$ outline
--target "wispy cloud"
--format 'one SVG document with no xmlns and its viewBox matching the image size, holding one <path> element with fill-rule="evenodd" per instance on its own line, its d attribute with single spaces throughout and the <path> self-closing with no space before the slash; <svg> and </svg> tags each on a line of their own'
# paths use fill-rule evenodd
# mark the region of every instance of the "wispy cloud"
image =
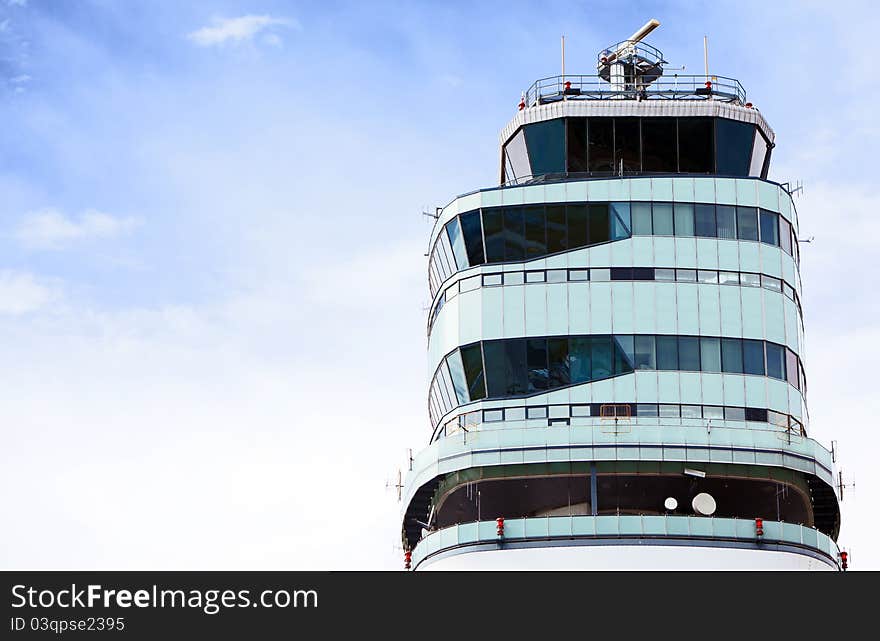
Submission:
<svg viewBox="0 0 880 641">
<path fill-rule="evenodd" d="M 188 34 L 187 38 L 197 45 L 204 47 L 222 45 L 228 42 L 241 42 L 251 40 L 256 34 L 270 27 L 277 26 L 300 27 L 297 22 L 287 18 L 280 18 L 267 15 L 247 15 L 234 18 L 213 18 L 210 25 L 201 28 Z M 281 42 L 279 37 L 275 34 L 268 43 L 277 46 Z"/>
<path fill-rule="evenodd" d="M 14 6 L 23 7 L 27 6 L 28 0 L 7 0 L 7 4 L 10 6 Z"/>
<path fill-rule="evenodd" d="M 53 293 L 51 288 L 41 283 L 30 273 L 4 270 L 0 272 L 0 315 L 20 315 L 40 309 L 53 298 Z"/>
<path fill-rule="evenodd" d="M 138 224 L 134 218 L 119 218 L 98 211 L 90 210 L 75 218 L 53 209 L 48 209 L 24 215 L 15 235 L 21 244 L 30 249 L 41 249 L 54 250 L 61 249 L 75 242 L 93 239 L 104 239 L 118 236 L 129 232 Z"/>
</svg>

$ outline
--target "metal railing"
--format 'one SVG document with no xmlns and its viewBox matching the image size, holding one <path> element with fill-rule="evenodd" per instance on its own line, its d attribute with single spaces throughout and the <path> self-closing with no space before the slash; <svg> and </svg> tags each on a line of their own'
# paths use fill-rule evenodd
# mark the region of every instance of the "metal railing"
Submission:
<svg viewBox="0 0 880 641">
<path fill-rule="evenodd" d="M 737 79 L 713 75 L 708 77 L 704 75 L 674 75 L 661 77 L 649 85 L 644 85 L 634 76 L 626 77 L 620 85 L 611 84 L 597 75 L 558 75 L 537 80 L 528 90 L 525 97 L 525 106 L 528 107 L 566 100 L 600 100 L 619 99 L 642 100 L 714 100 L 741 105 L 746 104 L 746 91 Z"/>
</svg>

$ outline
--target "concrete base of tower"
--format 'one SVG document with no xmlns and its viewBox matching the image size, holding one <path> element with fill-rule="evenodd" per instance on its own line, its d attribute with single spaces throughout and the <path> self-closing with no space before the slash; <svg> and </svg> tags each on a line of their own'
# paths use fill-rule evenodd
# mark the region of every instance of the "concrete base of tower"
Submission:
<svg viewBox="0 0 880 641">
<path fill-rule="evenodd" d="M 837 570 L 832 561 L 809 551 L 705 546 L 660 545 L 643 542 L 636 545 L 594 545 L 508 548 L 502 549 L 462 549 L 454 550 L 423 560 L 418 567 L 418 571 L 499 570 L 828 570 Z"/>
</svg>

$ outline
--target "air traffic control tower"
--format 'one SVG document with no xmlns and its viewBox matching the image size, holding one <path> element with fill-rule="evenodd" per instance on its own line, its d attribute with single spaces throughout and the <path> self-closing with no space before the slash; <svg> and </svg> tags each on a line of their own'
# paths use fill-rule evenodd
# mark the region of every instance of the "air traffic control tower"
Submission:
<svg viewBox="0 0 880 641">
<path fill-rule="evenodd" d="M 600 52 L 595 75 L 565 75 L 541 79 L 530 87 L 500 137 L 500 185 L 457 197 L 439 213 L 429 244 L 429 444 L 412 459 L 403 490 L 402 537 L 406 564 L 413 569 L 548 569 L 741 568 L 842 569 L 846 564 L 836 543 L 841 523 L 830 452 L 809 437 L 799 263 L 797 214 L 787 187 L 767 179 L 775 134 L 737 80 L 713 75 L 689 76 L 665 74 L 663 54 L 641 40 L 660 23 L 652 20 L 630 38 Z"/>
</svg>

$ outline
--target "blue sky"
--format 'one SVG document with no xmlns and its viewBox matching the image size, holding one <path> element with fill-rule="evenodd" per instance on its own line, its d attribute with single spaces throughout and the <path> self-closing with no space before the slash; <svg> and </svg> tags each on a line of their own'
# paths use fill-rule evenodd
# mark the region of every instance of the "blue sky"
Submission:
<svg viewBox="0 0 880 641">
<path fill-rule="evenodd" d="M 840 444 L 845 476 L 857 478 L 856 494 L 847 497 L 844 536 L 856 566 L 880 566 L 869 540 L 878 518 L 869 512 L 877 485 L 870 477 L 876 395 L 870 384 L 878 348 L 877 301 L 869 295 L 879 225 L 873 213 L 878 91 L 865 47 L 876 10 L 868 3 L 773 2 L 579 2 L 147 2 L 0 0 L 0 420 L 6 445 L 0 453 L 0 500 L 5 505 L 1 567 L 398 567 L 396 502 L 383 486 L 401 464 L 406 448 L 426 443 L 424 307 L 428 302 L 424 260 L 430 221 L 419 212 L 498 181 L 498 133 L 533 80 L 559 72 L 559 35 L 566 34 L 568 73 L 591 73 L 597 50 L 628 35 L 652 16 L 664 23 L 650 39 L 672 65 L 702 72 L 702 34 L 709 34 L 711 72 L 738 78 L 778 135 L 770 178 L 805 182 L 798 204 L 803 235 L 817 238 L 802 251 L 812 434 Z M 332 525 L 341 513 L 355 526 L 344 531 Z"/>
</svg>

